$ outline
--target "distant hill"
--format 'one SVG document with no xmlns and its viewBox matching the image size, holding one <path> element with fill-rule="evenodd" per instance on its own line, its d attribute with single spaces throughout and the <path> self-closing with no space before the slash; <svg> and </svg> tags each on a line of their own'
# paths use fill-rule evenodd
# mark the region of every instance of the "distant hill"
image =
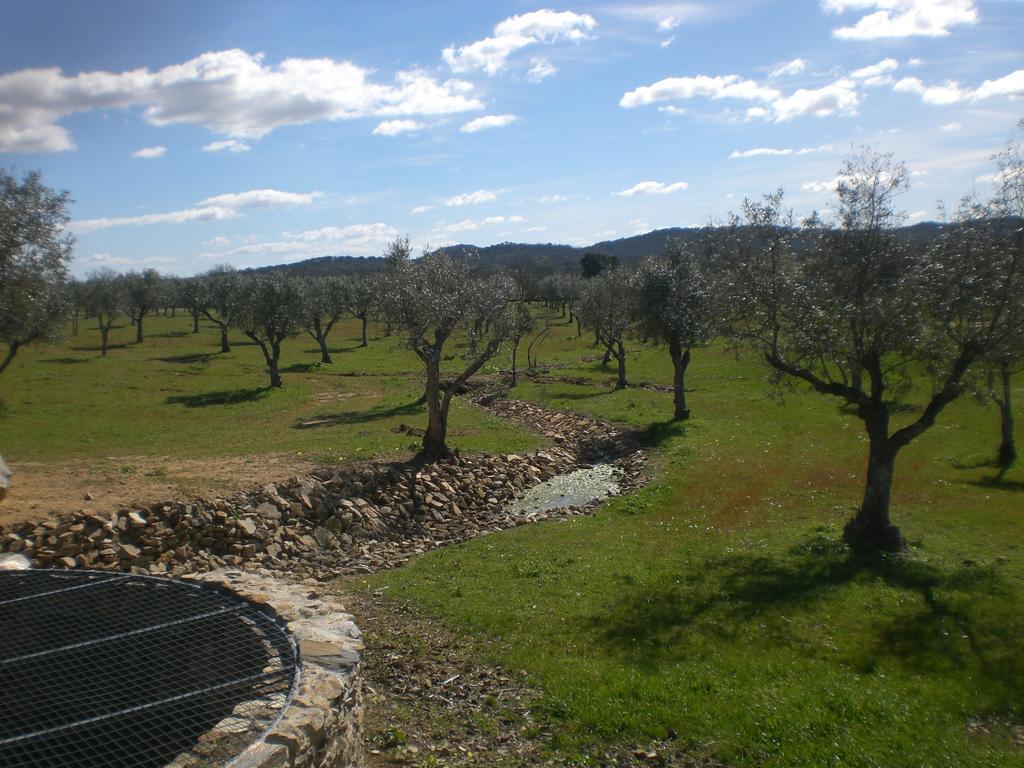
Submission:
<svg viewBox="0 0 1024 768">
<path fill-rule="evenodd" d="M 439 249 L 456 257 L 474 257 L 483 265 L 504 268 L 512 271 L 525 270 L 544 272 L 579 271 L 580 258 L 589 251 L 615 257 L 622 264 L 635 264 L 647 256 L 660 253 L 670 240 L 699 241 L 710 229 L 703 228 L 667 228 L 629 237 L 595 243 L 584 248 L 555 243 L 531 244 L 505 242 L 493 245 L 480 247 L 468 244 L 453 245 Z M 254 271 L 282 270 L 292 274 L 312 276 L 374 272 L 384 269 L 384 259 L 380 257 L 325 256 L 289 264 L 264 267 Z M 924 222 L 901 228 L 897 233 L 911 241 L 926 242 L 937 236 L 945 225 L 933 222 Z"/>
</svg>

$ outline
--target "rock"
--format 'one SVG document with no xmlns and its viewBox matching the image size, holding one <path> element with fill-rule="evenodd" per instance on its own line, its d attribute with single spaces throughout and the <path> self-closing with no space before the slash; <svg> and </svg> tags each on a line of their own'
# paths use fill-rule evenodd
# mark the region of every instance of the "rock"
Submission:
<svg viewBox="0 0 1024 768">
<path fill-rule="evenodd" d="M 263 502 L 257 506 L 255 510 L 256 514 L 265 519 L 270 520 L 279 520 L 281 517 L 281 513 L 276 505 L 268 502 Z"/>
<path fill-rule="evenodd" d="M 257 527 L 256 522 L 251 519 L 243 518 L 237 521 L 237 526 L 246 536 L 251 537 L 255 534 Z"/>
</svg>

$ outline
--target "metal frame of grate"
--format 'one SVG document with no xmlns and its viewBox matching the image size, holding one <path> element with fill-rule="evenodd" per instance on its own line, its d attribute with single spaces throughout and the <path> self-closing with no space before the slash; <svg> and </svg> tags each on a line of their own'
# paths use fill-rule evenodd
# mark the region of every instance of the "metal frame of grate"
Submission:
<svg viewBox="0 0 1024 768">
<path fill-rule="evenodd" d="M 227 765 L 249 745 L 261 740 L 282 717 L 294 694 L 300 670 L 297 645 L 277 615 L 223 588 L 164 578 L 102 572 L 30 570 L 0 573 L 0 766 L 7 768 L 119 768 L 156 768 L 160 766 Z"/>
</svg>

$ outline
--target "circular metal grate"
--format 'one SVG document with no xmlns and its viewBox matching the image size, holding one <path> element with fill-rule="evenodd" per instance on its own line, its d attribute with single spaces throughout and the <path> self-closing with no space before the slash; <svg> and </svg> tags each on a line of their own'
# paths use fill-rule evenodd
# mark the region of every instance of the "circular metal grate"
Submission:
<svg viewBox="0 0 1024 768">
<path fill-rule="evenodd" d="M 298 676 L 298 653 L 293 640 L 277 617 L 231 592 L 204 585 L 162 578 L 97 572 L 43 570 L 0 572 L 0 765 L 5 768 L 51 766 L 66 768 L 154 768 L 167 765 L 223 765 L 263 737 L 286 710 Z"/>
</svg>

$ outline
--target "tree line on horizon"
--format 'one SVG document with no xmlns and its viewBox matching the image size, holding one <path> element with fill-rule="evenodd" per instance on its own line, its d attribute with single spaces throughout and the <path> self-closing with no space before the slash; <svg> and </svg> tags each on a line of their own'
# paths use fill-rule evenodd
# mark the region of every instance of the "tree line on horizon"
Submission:
<svg viewBox="0 0 1024 768">
<path fill-rule="evenodd" d="M 777 385 L 798 383 L 844 402 L 863 423 L 869 439 L 865 492 L 859 509 L 847 525 L 843 537 L 852 545 L 895 551 L 905 545 L 890 517 L 891 488 L 897 453 L 933 425 L 944 408 L 967 391 L 981 392 L 998 404 L 1001 418 L 1000 477 L 1015 461 L 1011 378 L 1024 364 L 1024 151 L 1012 140 L 998 156 L 995 192 L 989 199 L 964 198 L 938 236 L 927 243 L 900 235 L 899 195 L 909 187 L 909 169 L 891 156 L 865 147 L 849 156 L 840 170 L 832 221 L 814 213 L 801 220 L 786 206 L 783 190 L 744 202 L 723 226 L 706 228 L 699 239 L 672 242 L 634 267 L 597 253 L 584 254 L 577 274 L 500 270 L 438 249 L 414 258 L 408 237 L 394 240 L 384 254 L 384 268 L 379 273 L 298 278 L 279 271 L 240 272 L 224 265 L 195 278 L 163 278 L 154 270 L 122 274 L 103 269 L 78 282 L 67 278 L 72 243 L 65 231 L 67 194 L 48 190 L 34 172 L 19 182 L 6 172 L 0 178 L 3 202 L 0 236 L 0 340 L 9 346 L 0 373 L 24 344 L 59 336 L 69 316 L 76 334 L 80 316 L 95 319 L 105 356 L 109 331 L 118 316 L 129 317 L 142 344 L 146 316 L 156 311 L 187 311 L 195 333 L 203 316 L 220 328 L 220 350 L 229 352 L 232 329 L 251 339 L 264 355 L 271 388 L 281 387 L 281 342 L 304 332 L 317 341 L 322 363 L 331 364 L 328 335 L 348 315 L 361 321 L 361 345 L 367 345 L 367 323 L 374 318 L 405 342 L 423 364 L 428 420 L 422 451 L 430 459 L 448 456 L 447 425 L 450 402 L 505 343 L 512 351 L 511 385 L 515 385 L 520 341 L 542 338 L 551 327 L 539 328 L 528 304 L 539 301 L 562 312 L 582 336 L 586 328 L 608 362 L 617 361 L 617 388 L 627 388 L 627 350 L 634 342 L 663 344 L 673 365 L 673 419 L 689 419 L 686 380 L 693 349 L 719 339 L 762 358 Z M 445 347 L 459 333 L 469 339 L 456 375 L 442 377 Z M 912 420 L 895 430 L 891 416 L 922 390 L 929 393 Z"/>
</svg>

